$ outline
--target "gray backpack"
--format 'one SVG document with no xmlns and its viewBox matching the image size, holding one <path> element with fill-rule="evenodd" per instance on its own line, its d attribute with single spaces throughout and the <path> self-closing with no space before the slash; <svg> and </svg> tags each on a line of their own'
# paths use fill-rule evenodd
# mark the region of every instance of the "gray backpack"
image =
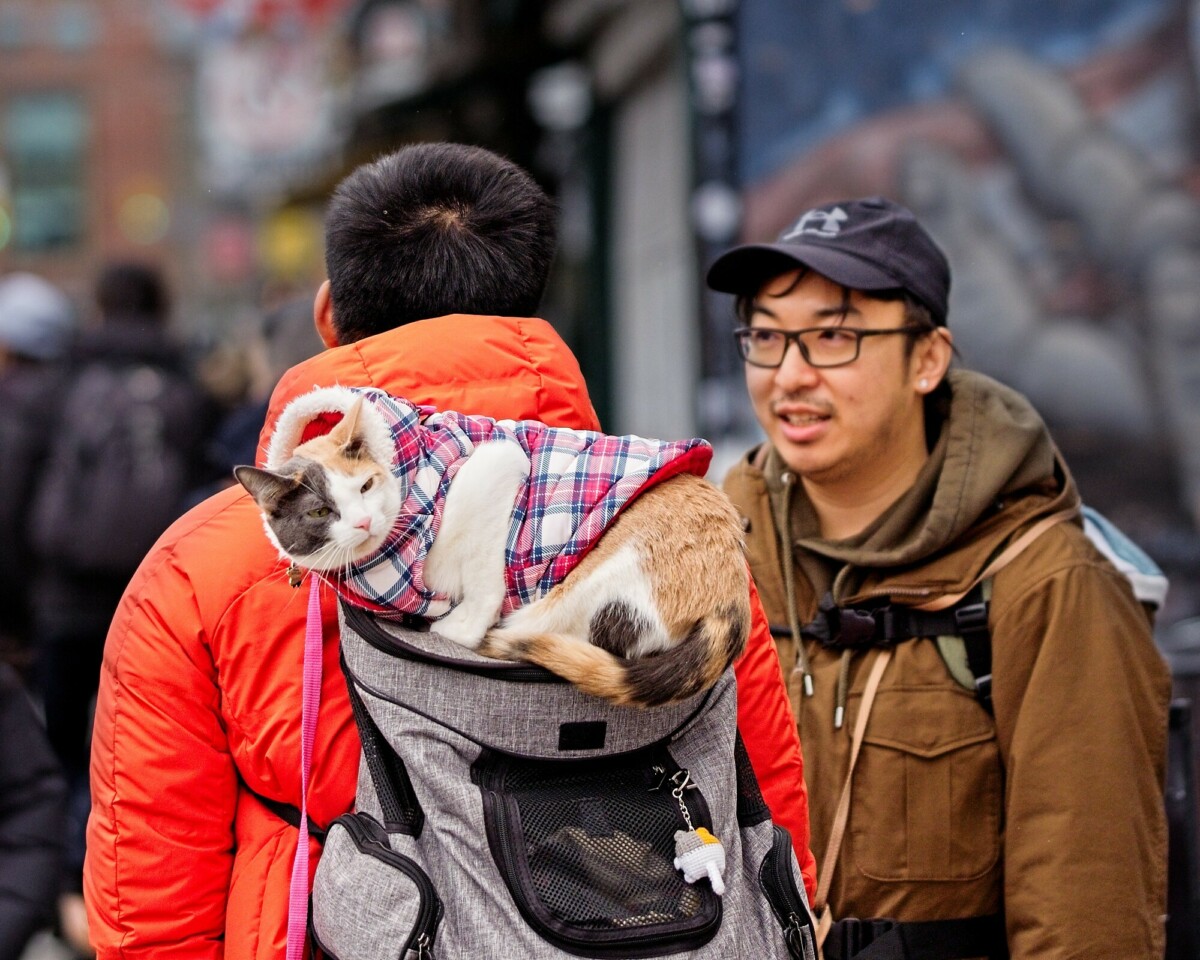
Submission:
<svg viewBox="0 0 1200 960">
<path fill-rule="evenodd" d="M 379 620 L 360 608 L 341 606 L 342 661 L 363 747 L 355 811 L 332 822 L 311 893 L 310 936 L 321 952 L 336 960 L 523 958 L 742 957 L 817 960 L 814 932 L 799 868 L 787 831 L 773 824 L 736 730 L 736 682 L 730 670 L 707 692 L 685 702 L 652 709 L 621 708 L 586 695 L 541 668 L 486 659 L 432 633 Z M 722 897 L 705 876 L 691 884 L 675 866 L 677 831 L 703 827 L 720 839 L 725 854 Z"/>
</svg>

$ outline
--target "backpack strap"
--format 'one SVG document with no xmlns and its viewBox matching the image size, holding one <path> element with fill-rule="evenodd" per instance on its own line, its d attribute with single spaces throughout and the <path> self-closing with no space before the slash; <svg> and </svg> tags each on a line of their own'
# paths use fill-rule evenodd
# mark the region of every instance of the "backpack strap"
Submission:
<svg viewBox="0 0 1200 960">
<path fill-rule="evenodd" d="M 1044 517 L 1034 524 L 1006 547 L 977 575 L 967 589 L 956 594 L 948 594 L 922 604 L 914 605 L 913 609 L 931 611 L 945 610 L 956 605 L 962 600 L 979 584 L 991 578 L 1014 560 L 1044 533 L 1059 523 L 1069 520 L 1077 516 L 1079 512 L 1077 507 L 1073 506 Z"/>
<path fill-rule="evenodd" d="M 289 803 L 264 796 L 251 788 L 242 779 L 241 783 L 242 789 L 249 793 L 266 809 L 283 822 L 298 829 L 300 825 L 300 812 L 299 808 Z M 308 836 L 324 843 L 327 830 L 322 828 L 309 816 L 307 820 Z"/>
<path fill-rule="evenodd" d="M 418 839 L 421 835 L 425 820 L 424 812 L 416 796 L 403 761 L 390 746 L 371 717 L 353 680 L 349 674 L 343 657 L 342 666 L 351 705 L 363 752 L 363 758 L 379 803 L 384 826 L 390 832 L 400 832 Z"/>
<path fill-rule="evenodd" d="M 971 682 L 968 688 L 973 689 L 980 704 L 989 714 L 993 714 L 992 693 L 992 646 L 988 619 L 992 582 L 995 574 L 1011 563 L 1044 533 L 1058 524 L 1076 516 L 1078 511 L 1073 507 L 1043 517 L 1000 552 L 975 579 L 966 591 L 946 596 L 914 607 L 913 611 L 952 612 L 954 621 L 954 629 L 923 634 L 936 636 L 939 650 L 951 673 L 962 684 L 964 678 L 958 675 L 948 651 L 954 645 L 954 638 L 961 638 Z"/>
<path fill-rule="evenodd" d="M 939 651 L 955 680 L 975 694 L 980 704 L 990 715 L 993 711 L 991 693 L 991 637 L 988 617 L 992 582 L 990 578 L 971 588 L 965 597 L 946 612 L 953 615 L 953 623 L 950 629 L 937 632 L 929 631 L 918 635 L 935 636 Z M 955 657 L 951 651 L 962 651 L 962 658 Z"/>
<path fill-rule="evenodd" d="M 817 921 L 817 935 L 818 945 L 822 944 L 832 925 L 832 916 L 827 902 L 834 872 L 848 820 L 852 790 L 852 778 L 863 740 L 869 717 L 882 676 L 891 658 L 892 649 L 886 648 L 880 651 L 873 664 L 867 679 L 852 735 L 849 765 L 823 858 L 819 864 L 819 880 L 813 903 Z"/>
<path fill-rule="evenodd" d="M 1009 957 L 1004 915 L 996 914 L 941 920 L 900 922 L 889 919 L 845 919 L 835 923 L 822 949 L 825 960 L 959 960 L 970 957 L 986 957 L 990 960 L 1005 960 Z"/>
</svg>

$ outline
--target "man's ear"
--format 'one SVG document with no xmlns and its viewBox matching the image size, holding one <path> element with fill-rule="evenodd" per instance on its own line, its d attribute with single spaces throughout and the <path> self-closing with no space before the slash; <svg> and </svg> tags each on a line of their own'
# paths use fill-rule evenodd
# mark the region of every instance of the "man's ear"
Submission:
<svg viewBox="0 0 1200 960">
<path fill-rule="evenodd" d="M 340 345 L 334 326 L 332 302 L 330 291 L 330 282 L 327 278 L 319 288 L 315 296 L 313 310 L 315 329 L 326 348 L 333 348 Z"/>
<path fill-rule="evenodd" d="M 927 336 L 920 338 L 914 348 L 912 375 L 912 381 L 918 391 L 924 394 L 932 392 L 941 382 L 945 376 L 953 358 L 953 335 L 946 327 L 938 327 Z"/>
</svg>

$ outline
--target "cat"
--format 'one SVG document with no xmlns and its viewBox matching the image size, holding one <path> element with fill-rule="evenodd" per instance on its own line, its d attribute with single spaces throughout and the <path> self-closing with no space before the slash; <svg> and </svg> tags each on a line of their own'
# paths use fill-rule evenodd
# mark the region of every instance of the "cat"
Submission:
<svg viewBox="0 0 1200 960">
<path fill-rule="evenodd" d="M 531 457 L 506 429 L 473 446 L 447 485 L 436 533 L 403 514 L 407 487 L 416 481 L 398 463 L 382 420 L 359 392 L 336 388 L 345 414 L 329 433 L 293 446 L 271 441 L 279 465 L 272 470 L 240 465 L 233 472 L 258 503 L 269 538 L 286 558 L 337 583 L 368 582 L 388 565 L 382 559 L 424 539 L 428 547 L 412 587 L 414 609 L 437 616 L 430 629 L 485 656 L 539 664 L 591 694 L 618 704 L 646 707 L 684 700 L 710 687 L 745 647 L 750 623 L 748 577 L 740 519 L 724 494 L 696 473 L 679 472 L 647 487 L 623 507 L 564 576 L 544 593 L 514 602 L 506 558 L 517 500 L 531 482 Z M 393 432 L 403 441 L 425 425 L 415 416 Z M 450 609 L 438 617 L 438 602 L 418 601 L 421 590 Z M 535 424 L 530 429 L 569 435 Z"/>
</svg>

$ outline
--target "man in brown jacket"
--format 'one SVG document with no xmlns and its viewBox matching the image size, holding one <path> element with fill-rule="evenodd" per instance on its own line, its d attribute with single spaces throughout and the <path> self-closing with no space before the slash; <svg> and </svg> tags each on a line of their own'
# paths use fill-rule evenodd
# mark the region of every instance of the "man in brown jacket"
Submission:
<svg viewBox="0 0 1200 960">
<path fill-rule="evenodd" d="M 750 564 L 772 623 L 802 742 L 820 884 L 816 905 L 833 924 L 825 943 L 825 958 L 1005 958 L 1161 958 L 1164 946 L 1166 831 L 1162 799 L 1170 678 L 1152 640 L 1149 618 L 1124 579 L 1089 542 L 1080 526 L 1078 492 L 1041 419 L 1023 396 L 979 374 L 949 369 L 954 348 L 945 322 L 950 276 L 944 255 L 908 211 L 879 197 L 808 210 L 775 244 L 744 244 L 719 257 L 708 274 L 710 287 L 735 294 L 749 395 L 768 440 L 735 465 L 724 485 L 746 519 Z M 941 616 L 920 620 L 914 606 Z"/>
</svg>

